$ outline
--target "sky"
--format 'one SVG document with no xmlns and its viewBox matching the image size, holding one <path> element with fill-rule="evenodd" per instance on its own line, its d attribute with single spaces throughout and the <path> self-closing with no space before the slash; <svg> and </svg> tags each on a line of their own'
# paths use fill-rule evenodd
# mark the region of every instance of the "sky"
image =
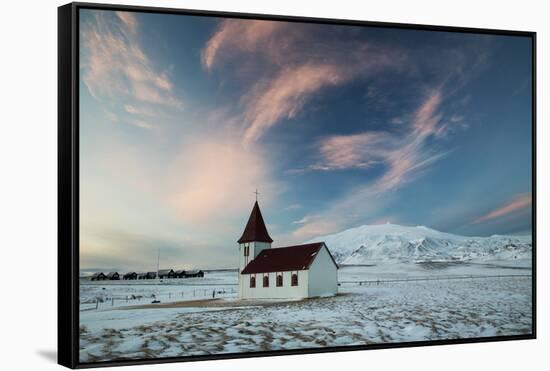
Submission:
<svg viewBox="0 0 550 371">
<path fill-rule="evenodd" d="M 445 232 L 476 236 L 531 233 L 532 186 L 531 131 L 531 42 L 525 37 L 239 19 L 80 9 L 80 269 L 156 270 L 158 249 L 161 267 L 208 268 L 236 267 L 238 263 L 237 244 L 253 205 L 257 188 L 260 206 L 275 247 L 295 244 L 364 224 L 424 225 Z"/>
</svg>

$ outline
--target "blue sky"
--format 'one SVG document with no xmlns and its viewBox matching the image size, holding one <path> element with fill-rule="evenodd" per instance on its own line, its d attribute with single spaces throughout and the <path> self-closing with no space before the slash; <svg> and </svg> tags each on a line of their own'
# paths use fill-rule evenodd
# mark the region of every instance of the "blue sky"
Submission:
<svg viewBox="0 0 550 371">
<path fill-rule="evenodd" d="M 259 202 L 276 246 L 299 242 L 359 225 L 389 222 L 406 225 L 424 225 L 447 232 L 468 235 L 531 233 L 531 40 L 519 37 L 246 20 L 140 13 L 81 10 L 80 54 L 81 184 L 81 268 L 149 269 L 155 267 L 157 250 L 161 248 L 161 265 L 210 268 L 236 266 L 236 244 L 254 202 L 254 189 L 260 190 Z"/>
</svg>

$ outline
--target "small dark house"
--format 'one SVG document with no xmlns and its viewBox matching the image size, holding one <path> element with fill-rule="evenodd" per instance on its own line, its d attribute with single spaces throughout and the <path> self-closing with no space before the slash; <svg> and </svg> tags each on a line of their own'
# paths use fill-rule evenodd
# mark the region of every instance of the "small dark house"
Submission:
<svg viewBox="0 0 550 371">
<path fill-rule="evenodd" d="M 167 278 L 176 278 L 175 273 L 173 269 L 163 269 L 158 271 L 158 276 L 160 279 Z"/>
<path fill-rule="evenodd" d="M 93 281 L 106 280 L 107 278 L 103 272 L 95 272 L 91 277 L 91 281 Z"/>
<path fill-rule="evenodd" d="M 109 272 L 106 277 L 107 277 L 108 280 L 119 280 L 120 278 L 120 276 L 118 272 Z"/>
<path fill-rule="evenodd" d="M 137 275 L 137 279 L 140 280 L 144 279 L 148 279 L 148 277 L 147 273 L 138 273 Z"/>
<path fill-rule="evenodd" d="M 185 276 L 185 270 L 178 270 L 176 271 L 175 272 L 175 277 L 178 278 L 184 278 Z"/>
<path fill-rule="evenodd" d="M 201 270 L 188 270 L 183 272 L 185 272 L 184 278 L 200 277 L 204 277 L 204 272 Z"/>
<path fill-rule="evenodd" d="M 135 272 L 129 272 L 125 274 L 124 273 L 123 278 L 125 280 L 136 280 L 137 278 L 137 273 Z"/>
<path fill-rule="evenodd" d="M 147 272 L 147 279 L 155 279 L 157 275 L 157 273 L 155 272 Z"/>
</svg>

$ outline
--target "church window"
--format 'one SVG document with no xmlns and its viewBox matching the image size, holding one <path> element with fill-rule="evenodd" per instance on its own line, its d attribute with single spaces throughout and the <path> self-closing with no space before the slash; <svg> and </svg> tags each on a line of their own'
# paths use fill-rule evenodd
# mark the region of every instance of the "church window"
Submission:
<svg viewBox="0 0 550 371">
<path fill-rule="evenodd" d="M 256 281 L 255 276 L 251 276 L 250 279 L 250 288 L 255 288 L 256 286 Z"/>
<path fill-rule="evenodd" d="M 248 243 L 244 245 L 244 256 L 249 256 L 249 245 Z"/>
<path fill-rule="evenodd" d="M 291 280 L 291 285 L 294 286 L 298 286 L 298 274 L 296 273 L 292 273 Z"/>
<path fill-rule="evenodd" d="M 267 275 L 263 277 L 263 287 L 269 287 L 269 276 Z"/>
<path fill-rule="evenodd" d="M 283 285 L 283 275 L 281 274 L 277 274 L 276 282 L 276 286 L 278 287 L 282 287 Z"/>
</svg>

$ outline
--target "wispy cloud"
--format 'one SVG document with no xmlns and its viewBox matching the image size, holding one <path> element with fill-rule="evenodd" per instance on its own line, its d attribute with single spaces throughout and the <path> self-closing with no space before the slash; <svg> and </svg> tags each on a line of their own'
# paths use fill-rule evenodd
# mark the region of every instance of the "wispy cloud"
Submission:
<svg viewBox="0 0 550 371">
<path fill-rule="evenodd" d="M 135 126 L 145 129 L 152 129 L 156 127 L 155 125 L 143 120 L 137 119 L 133 119 L 129 120 L 129 123 Z"/>
<path fill-rule="evenodd" d="M 301 63 L 280 69 L 273 77 L 262 80 L 243 97 L 245 104 L 245 121 L 248 125 L 244 135 L 244 143 L 256 142 L 266 130 L 285 119 L 295 118 L 309 100 L 316 94 L 326 88 L 338 86 L 351 81 L 355 78 L 365 77 L 379 69 L 393 69 L 400 58 L 390 58 L 391 53 L 379 50 L 370 57 L 370 48 L 364 45 L 356 45 L 354 52 L 350 54 L 348 60 L 341 60 L 328 54 L 323 62 L 306 55 Z"/>
<path fill-rule="evenodd" d="M 247 100 L 245 117 L 249 125 L 244 134 L 244 143 L 250 143 L 257 140 L 266 130 L 282 119 L 295 117 L 313 93 L 324 87 L 337 85 L 350 78 L 342 69 L 335 65 L 313 64 L 305 64 L 297 67 L 284 69 L 272 80 L 266 84 L 262 83 L 247 95 Z"/>
<path fill-rule="evenodd" d="M 309 168 L 313 170 L 337 170 L 355 168 L 366 169 L 376 165 L 383 165 L 386 169 L 382 176 L 374 184 L 377 190 L 382 191 L 393 189 L 399 186 L 410 178 L 415 173 L 442 157 L 445 153 L 434 153 L 426 145 L 427 138 L 437 133 L 443 116 L 439 109 L 441 102 L 441 92 L 438 88 L 431 92 L 412 116 L 410 124 L 402 129 L 404 134 L 390 134 L 389 132 L 373 131 L 350 135 L 341 135 L 324 138 L 319 145 L 320 160 Z"/>
<path fill-rule="evenodd" d="M 375 183 L 376 190 L 381 191 L 391 190 L 401 186 L 408 181 L 415 177 L 421 171 L 438 160 L 447 155 L 447 152 L 439 152 L 431 150 L 426 144 L 427 139 L 436 133 L 443 116 L 440 110 L 440 106 L 442 98 L 442 93 L 440 89 L 434 89 L 420 106 L 413 116 L 412 129 L 401 141 L 397 147 L 387 153 L 386 162 L 388 169 L 384 175 Z"/>
<path fill-rule="evenodd" d="M 406 65 L 407 56 L 402 51 L 379 46 L 363 40 L 359 42 L 350 38 L 342 44 L 342 38 L 338 36 L 338 48 L 329 35 L 319 44 L 318 29 L 313 26 L 294 25 L 283 27 L 277 22 L 262 22 L 256 23 L 233 20 L 222 22 L 203 50 L 202 61 L 206 69 L 223 68 L 224 63 L 236 59 L 246 64 L 253 60 L 261 66 L 258 81 L 246 90 L 242 97 L 243 147 L 252 146 L 262 138 L 268 130 L 282 122 L 298 117 L 312 97 L 329 88 L 338 87 L 358 79 L 367 79 L 381 72 L 398 71 Z M 355 209 L 366 202 L 371 207 L 380 202 L 380 195 L 398 188 L 412 180 L 436 161 L 445 156 L 446 152 L 432 151 L 426 144 L 429 138 L 443 132 L 440 108 L 443 98 L 442 87 L 433 89 L 415 111 L 399 119 L 403 134 L 396 135 L 379 130 L 349 135 L 339 135 L 322 139 L 319 144 L 319 160 L 307 168 L 293 171 L 340 170 L 353 168 L 366 169 L 380 165 L 384 170 L 380 177 L 334 205 L 331 209 L 315 218 L 306 217 L 293 223 L 300 226 L 294 233 L 299 237 L 337 227 L 353 216 L 363 214 L 355 212 L 345 213 L 346 206 Z M 336 221 L 331 218 L 338 214 Z"/>
<path fill-rule="evenodd" d="M 159 114 L 150 108 L 146 107 L 137 107 L 133 105 L 126 104 L 125 106 L 124 104 L 124 110 L 128 113 L 133 115 L 142 116 L 149 116 L 153 117 L 158 115 Z"/>
<path fill-rule="evenodd" d="M 415 135 L 418 137 L 423 138 L 435 133 L 438 125 L 441 120 L 442 115 L 437 111 L 441 102 L 442 97 L 440 89 L 435 89 L 428 97 L 419 108 L 415 114 L 414 119 L 412 124 L 415 131 Z"/>
<path fill-rule="evenodd" d="M 304 224 L 309 223 L 316 218 L 315 216 L 307 215 L 302 218 L 298 220 L 292 222 L 292 224 Z"/>
<path fill-rule="evenodd" d="M 116 17 L 111 16 L 107 13 L 97 12 L 92 20 L 83 25 L 81 36 L 83 48 L 82 66 L 83 70 L 83 80 L 92 95 L 97 98 L 112 97 L 116 95 L 130 97 L 144 104 L 151 104 L 180 109 L 184 106 L 182 102 L 174 93 L 173 85 L 167 73 L 156 69 L 138 39 L 139 23 L 134 13 L 122 12 L 116 12 Z"/>
<path fill-rule="evenodd" d="M 410 119 L 409 123 L 403 127 L 404 134 L 399 136 L 385 132 L 367 132 L 345 136 L 334 136 L 323 139 L 319 145 L 320 161 L 310 166 L 310 170 L 322 170 L 326 171 L 358 168 L 367 170 L 373 166 L 382 166 L 384 172 L 367 185 L 359 187 L 335 202 L 317 220 L 306 220 L 293 233 L 296 239 L 306 239 L 312 237 L 312 233 L 329 227 L 322 234 L 331 233 L 352 222 L 358 216 L 371 214 L 385 202 L 383 196 L 399 188 L 416 178 L 432 164 L 445 156 L 448 152 L 432 150 L 427 144 L 429 138 L 436 134 L 442 119 L 441 105 L 443 94 L 439 87 L 429 93 L 416 111 L 409 115 Z"/>
<path fill-rule="evenodd" d="M 134 33 L 137 31 L 138 25 L 137 19 L 133 13 L 120 11 L 116 11 L 115 13 L 118 18 L 122 21 L 125 26 L 125 29 L 130 33 Z"/>
<path fill-rule="evenodd" d="M 477 224 L 492 220 L 498 218 L 523 210 L 532 206 L 532 197 L 531 193 L 527 193 L 519 196 L 513 200 L 498 208 L 480 217 L 473 221 L 473 224 Z"/>
<path fill-rule="evenodd" d="M 238 20 L 230 19 L 222 22 L 214 34 L 209 40 L 202 52 L 202 63 L 208 69 L 212 69 L 222 53 L 231 54 L 237 51 L 254 51 L 261 43 L 264 48 L 277 33 L 283 30 L 287 25 L 282 22 L 258 20 Z"/>
<path fill-rule="evenodd" d="M 287 24 L 269 21 L 228 20 L 222 23 L 203 49 L 202 56 L 202 63 L 208 70 L 229 60 L 239 58 L 245 63 L 253 61 L 260 65 L 258 82 L 248 89 L 242 97 L 241 101 L 244 106 L 242 120 L 245 125 L 243 139 L 245 146 L 258 141 L 268 129 L 285 120 L 296 118 L 310 99 L 322 90 L 349 82 L 354 78 L 367 76 L 378 71 L 395 68 L 402 65 L 405 56 L 399 51 L 383 48 L 379 46 L 351 40 L 342 43 L 341 38 L 333 39 L 326 37 L 321 44 L 318 40 L 318 28 L 314 25 Z M 254 53 L 255 58 L 242 59 L 245 54 L 250 57 Z"/>
<path fill-rule="evenodd" d="M 353 135 L 342 135 L 332 136 L 321 141 L 319 147 L 319 151 L 322 158 L 319 162 L 309 167 L 314 170 L 333 170 L 355 168 L 368 168 L 383 161 L 387 158 L 397 145 L 396 141 L 390 134 L 383 132 L 367 132 Z"/>
</svg>

